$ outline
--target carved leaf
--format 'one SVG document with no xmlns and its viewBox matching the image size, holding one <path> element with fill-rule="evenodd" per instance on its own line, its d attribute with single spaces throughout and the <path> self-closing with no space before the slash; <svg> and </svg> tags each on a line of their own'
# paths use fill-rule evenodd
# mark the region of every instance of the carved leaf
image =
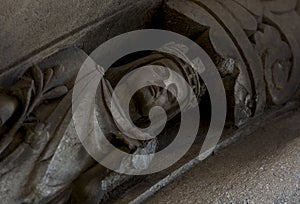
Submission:
<svg viewBox="0 0 300 204">
<path fill-rule="evenodd" d="M 61 82 L 60 78 L 63 73 L 64 69 L 61 65 L 54 68 L 55 70 L 51 68 L 47 69 L 43 72 L 37 65 L 30 67 L 21 79 L 16 85 L 13 89 L 14 89 L 14 93 L 21 101 L 24 105 L 23 110 L 24 114 L 28 117 L 33 110 L 46 100 L 58 98 L 66 94 L 68 90 L 66 86 L 61 86 Z"/>
<path fill-rule="evenodd" d="M 54 75 L 53 69 L 49 68 L 45 71 L 44 78 L 44 86 L 42 87 L 47 87 L 51 80 L 53 76 L 53 73 Z"/>
<path fill-rule="evenodd" d="M 276 13 L 285 13 L 290 11 L 295 10 L 298 2 L 298 0 L 262 0 L 262 2 L 264 5 L 264 6 L 266 9 Z"/>
<path fill-rule="evenodd" d="M 36 66 L 38 65 L 33 65 L 30 71 L 31 71 L 35 86 L 34 85 L 35 90 L 34 88 L 34 93 L 37 97 L 42 92 L 43 88 L 43 74 L 41 70 Z"/>
<path fill-rule="evenodd" d="M 280 71 L 278 68 L 277 64 L 281 63 L 284 64 L 288 64 L 292 56 L 291 50 L 286 42 L 282 41 L 280 34 L 275 28 L 266 25 L 265 27 L 264 25 L 264 30 L 265 31 L 256 33 L 255 37 L 256 47 L 258 51 L 263 58 L 264 62 L 264 67 L 267 68 L 272 67 L 273 69 L 273 74 L 277 75 L 277 74 L 281 75 L 277 78 L 286 79 L 287 82 L 290 66 L 282 66 Z M 274 79 L 273 77 L 273 81 L 275 82 Z"/>
<path fill-rule="evenodd" d="M 50 90 L 43 94 L 43 100 L 49 100 L 53 99 L 58 98 L 64 95 L 68 92 L 68 88 L 65 86 L 60 86 L 55 88 L 51 90 Z"/>
<path fill-rule="evenodd" d="M 61 85 L 61 80 L 62 76 L 65 71 L 65 70 L 64 66 L 59 65 L 52 68 L 52 70 L 51 79 L 44 88 L 44 91 L 47 91 Z"/>
<path fill-rule="evenodd" d="M 266 80 L 268 84 L 269 91 L 272 97 L 273 102 L 277 103 L 277 99 L 281 93 L 280 90 L 284 89 L 289 80 L 290 71 L 292 67 L 291 61 L 292 57 L 292 53 L 289 46 L 287 42 L 283 41 L 279 32 L 276 28 L 268 25 L 263 25 L 263 31 L 257 32 L 254 37 L 256 45 L 255 46 L 262 59 L 264 64 L 265 74 Z"/>
<path fill-rule="evenodd" d="M 0 133 L 7 133 L 4 137 L 13 137 L 18 131 L 25 123 L 35 121 L 35 120 L 32 116 L 32 112 L 41 104 L 47 100 L 50 100 L 58 98 L 64 95 L 68 92 L 68 88 L 60 83 L 63 81 L 61 80 L 64 69 L 62 66 L 59 66 L 54 69 L 50 68 L 43 71 L 37 65 L 33 65 L 33 66 L 26 70 L 22 77 L 19 80 L 13 87 L 9 89 L 5 95 L 3 96 L 5 99 L 10 97 L 14 99 L 18 102 L 18 107 L 10 101 L 5 100 L 0 103 L 0 127 L 12 116 L 17 109 L 19 109 L 21 113 L 16 114 L 16 118 L 14 118 L 15 121 L 11 128 L 0 129 Z"/>
</svg>

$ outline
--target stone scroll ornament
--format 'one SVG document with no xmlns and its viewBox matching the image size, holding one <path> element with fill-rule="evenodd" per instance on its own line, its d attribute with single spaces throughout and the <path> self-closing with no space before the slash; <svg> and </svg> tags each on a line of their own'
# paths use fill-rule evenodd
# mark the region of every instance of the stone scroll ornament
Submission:
<svg viewBox="0 0 300 204">
<path fill-rule="evenodd" d="M 251 0 L 217 0 L 213 1 L 205 0 L 184 1 L 180 0 L 175 0 L 166 2 L 166 9 L 168 14 L 173 20 L 164 24 L 167 28 L 180 33 L 191 33 L 193 39 L 199 43 L 207 52 L 214 61 L 223 77 L 225 87 L 226 85 L 229 115 L 228 116 L 228 122 L 232 121 L 234 125 L 240 126 L 244 124 L 251 118 L 264 112 L 266 106 L 273 105 L 281 105 L 291 99 L 299 86 L 299 68 L 298 64 L 300 59 L 299 54 L 299 35 L 300 29 L 299 20 L 299 1 L 295 0 L 286 1 L 280 0 L 269 1 Z M 182 26 L 182 21 L 189 21 L 190 23 Z"/>
<path fill-rule="evenodd" d="M 121 184 L 118 180 L 121 176 L 112 173 L 92 159 L 82 146 L 77 136 L 75 128 L 72 122 L 71 98 L 74 81 L 80 65 L 74 66 L 67 63 L 44 63 L 43 66 L 34 65 L 24 70 L 20 69 L 11 70 L 0 74 L 0 191 L 1 203 L 99 203 L 107 198 L 110 193 L 102 189 L 101 180 L 110 177 L 113 186 Z M 226 91 L 228 108 L 227 123 L 236 127 L 246 124 L 248 120 L 261 114 L 269 107 L 275 105 L 282 105 L 293 98 L 299 86 L 300 76 L 300 26 L 299 22 L 300 0 L 169 0 L 164 3 L 163 10 L 165 20 L 162 24 L 164 28 L 190 37 L 204 49 L 213 61 L 222 77 Z M 99 118 L 107 138 L 122 151 L 135 153 L 141 151 L 155 151 L 158 144 L 157 140 L 147 143 L 140 142 L 127 137 L 120 132 L 112 119 L 105 99 L 110 96 L 112 89 L 119 79 L 129 71 L 141 66 L 157 64 L 166 66 L 182 74 L 194 89 L 200 101 L 206 91 L 205 85 L 198 75 L 194 74 L 188 65 L 173 56 L 160 53 L 148 53 L 147 55 L 131 61 L 109 70 L 100 86 L 97 98 Z M 74 55 L 61 51 L 54 57 L 74 61 L 88 57 L 80 50 L 75 48 Z M 130 111 L 136 123 L 145 124 L 144 117 L 150 107 L 137 108 L 133 106 Z M 169 109 L 169 118 L 175 117 L 179 112 L 172 105 Z M 139 92 L 134 98 L 139 98 L 143 97 L 143 92 Z"/>
</svg>

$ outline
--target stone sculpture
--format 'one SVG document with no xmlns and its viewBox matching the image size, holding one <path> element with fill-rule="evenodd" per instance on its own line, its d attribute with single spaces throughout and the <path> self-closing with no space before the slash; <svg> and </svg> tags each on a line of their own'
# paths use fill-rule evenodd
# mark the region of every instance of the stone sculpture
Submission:
<svg viewBox="0 0 300 204">
<path fill-rule="evenodd" d="M 0 75 L 0 196 L 4 203 L 99 203 L 108 196 L 101 186 L 101 180 L 110 175 L 109 171 L 93 160 L 85 150 L 77 137 L 72 119 L 71 103 L 72 89 L 79 66 L 87 56 L 77 48 L 73 57 L 63 50 L 52 58 L 61 63 L 56 64 L 46 59 L 39 63 L 25 69 L 8 70 Z M 246 124 L 248 120 L 261 114 L 268 108 L 275 105 L 280 106 L 293 98 L 299 86 L 300 76 L 300 38 L 299 0 L 280 1 L 242 0 L 168 0 L 163 5 L 163 28 L 181 33 L 193 39 L 208 53 L 221 74 L 227 94 L 228 106 L 228 122 L 237 127 Z M 129 138 L 119 132 L 113 121 L 105 100 L 110 97 L 111 91 L 124 74 L 140 66 L 157 64 L 169 67 L 183 76 L 193 88 L 199 101 L 206 91 L 205 86 L 200 77 L 187 65 L 176 57 L 159 52 L 151 52 L 129 62 L 110 69 L 105 75 L 106 80 L 102 80 L 97 101 L 100 118 L 107 137 L 114 145 L 126 152 L 135 152 L 145 148 L 154 152 L 158 145 L 156 140 L 144 143 Z M 133 121 L 141 126 L 146 126 L 149 109 L 154 105 L 162 106 L 168 112 L 168 119 L 174 118 L 178 113 L 178 107 L 171 93 L 156 87 L 149 87 L 140 91 L 134 96 L 131 111 Z M 157 74 L 165 80 L 172 76 L 162 70 L 157 70 Z M 77 61 L 75 64 L 63 62 L 60 58 Z M 187 97 L 184 90 L 175 90 L 183 97 Z"/>
</svg>

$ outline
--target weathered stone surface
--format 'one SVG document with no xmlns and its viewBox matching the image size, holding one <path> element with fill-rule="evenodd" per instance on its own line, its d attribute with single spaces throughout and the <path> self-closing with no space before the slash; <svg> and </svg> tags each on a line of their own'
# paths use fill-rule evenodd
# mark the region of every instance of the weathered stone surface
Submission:
<svg viewBox="0 0 300 204">
<path fill-rule="evenodd" d="M 299 44 L 300 40 L 299 36 L 299 16 L 295 11 L 297 1 L 292 0 L 288 2 L 280 1 L 264 1 L 224 0 L 209 1 L 203 0 L 191 1 L 171 0 L 166 2 L 165 11 L 165 26 L 169 29 L 180 33 L 189 36 L 205 49 L 210 56 L 214 61 L 221 74 L 224 73 L 224 64 L 229 60 L 234 62 L 235 71 L 227 76 L 223 74 L 223 80 L 227 91 L 228 103 L 228 119 L 232 119 L 236 125 L 240 125 L 246 122 L 250 118 L 263 112 L 265 107 L 273 104 L 280 105 L 284 103 L 294 95 L 299 83 L 300 70 L 298 64 L 299 58 Z M 263 34 L 266 27 L 266 34 Z M 272 35 L 268 30 L 272 30 Z"/>
<path fill-rule="evenodd" d="M 14 1 L 4 3 L 4 8 L 0 8 L 0 22 L 5 29 L 0 31 L 1 48 L 0 87 L 0 195 L 4 203 L 98 203 L 104 200 L 109 192 L 102 189 L 101 180 L 115 177 L 93 160 L 85 150 L 79 140 L 72 119 L 72 90 L 78 70 L 89 53 L 104 41 L 116 35 L 127 31 L 144 28 L 152 21 L 161 2 L 141 0 L 129 5 L 120 1 L 107 1 L 103 2 L 87 1 L 83 9 L 80 1 L 65 2 Z M 291 0 L 286 3 L 280 0 L 275 1 L 225 0 L 187 0 L 168 0 L 160 12 L 161 22 L 152 22 L 155 26 L 160 25 L 165 29 L 175 31 L 193 39 L 208 53 L 221 74 L 228 97 L 228 122 L 239 127 L 251 119 L 261 114 L 270 106 L 280 106 L 294 98 L 300 81 L 299 16 L 297 12 L 297 1 Z M 101 81 L 97 98 L 97 116 L 109 141 L 114 142 L 125 152 L 136 153 L 149 147 L 149 151 L 155 151 L 157 140 L 145 142 L 132 139 L 120 132 L 111 115 L 109 104 L 114 86 L 123 75 L 141 65 L 163 64 L 183 75 L 200 100 L 205 96 L 205 87 L 198 75 L 194 73 L 190 66 L 171 55 L 154 52 L 149 53 L 138 59 L 129 59 L 126 63 L 112 69 L 105 75 L 106 79 Z M 168 119 L 174 118 L 179 112 L 177 105 L 165 91 L 149 88 L 138 91 L 130 108 L 135 123 L 146 126 L 150 104 L 167 108 Z M 87 141 L 97 143 L 103 152 L 103 159 L 114 154 L 90 131 L 87 136 Z M 160 82 L 167 87 L 162 70 L 157 70 L 149 73 L 158 72 Z M 121 184 L 127 179 L 122 178 L 110 186 Z M 128 163 L 121 163 L 120 169 L 132 163 L 129 158 Z M 93 73 L 88 73 L 86 80 L 93 80 Z M 148 95 L 153 92 L 158 98 Z M 72 45 L 67 49 L 58 49 Z M 179 94 L 184 90 L 177 90 Z M 38 63 L 32 66 L 33 61 Z M 171 78 L 170 72 L 167 76 Z"/>
<path fill-rule="evenodd" d="M 85 164 L 91 163 L 94 161 L 83 159 L 81 164 L 79 160 L 72 167 L 72 161 L 71 156 L 76 149 L 76 144 L 80 143 L 75 133 L 69 132 L 75 128 L 70 127 L 71 116 L 70 107 L 70 93 L 60 102 L 50 99 L 60 98 L 72 89 L 74 78 L 77 71 L 86 58 L 86 54 L 78 49 L 68 49 L 53 57 L 34 67 L 27 70 L 24 75 L 17 76 L 11 75 L 5 76 L 10 78 L 12 82 L 16 82 L 11 88 L 4 89 L 7 94 L 12 94 L 19 102 L 18 107 L 19 111 L 15 111 L 9 120 L 2 124 L 1 131 L 1 158 L 0 162 L 1 170 L 1 195 L 2 201 L 6 203 L 33 202 L 39 202 L 43 199 L 48 202 L 54 198 L 52 194 L 58 195 L 69 183 L 74 171 L 80 172 L 79 168 L 87 168 Z M 58 161 L 54 156 L 59 154 L 62 148 L 73 149 L 72 151 L 63 151 Z M 85 153 L 82 146 L 79 145 L 83 153 L 79 157 L 84 158 Z M 61 138 L 68 131 L 68 139 Z M 16 83 L 18 77 L 24 78 Z M 58 170 L 61 176 L 55 176 Z M 49 70 L 49 66 L 54 68 Z M 61 173 L 66 171 L 66 175 Z M 65 163 L 58 163 L 62 161 Z"/>
<path fill-rule="evenodd" d="M 179 1 L 169 1 L 167 5 L 169 9 L 177 11 L 180 15 L 184 15 L 201 26 L 207 28 L 205 32 L 199 30 L 198 33 L 193 35 L 193 36 L 201 46 L 205 49 L 216 64 L 222 75 L 224 61 L 230 60 L 234 62 L 232 73 L 223 74 L 224 83 L 227 91 L 229 114 L 228 118 L 232 119 L 238 125 L 245 123 L 248 119 L 256 113 L 259 114 L 264 108 L 265 101 L 264 84 L 262 76 L 262 68 L 260 60 L 254 51 L 250 42 L 244 42 L 248 39 L 246 35 L 239 27 L 229 13 L 224 14 L 221 5 L 216 2 L 207 3 L 208 8 L 217 8 L 216 14 L 215 14 L 206 7 L 206 2 L 203 3 L 205 6 L 201 6 L 195 3 L 178 0 Z M 177 32 L 180 31 L 180 27 L 176 27 L 171 24 L 167 25 L 167 27 Z M 218 19 L 227 20 L 227 25 L 232 27 L 229 28 Z M 244 49 L 251 56 L 246 57 L 243 51 Z M 256 100 L 256 92 L 259 93 L 260 100 Z M 253 70 L 250 69 L 249 59 L 253 63 L 252 66 Z M 237 40 L 234 36 L 238 36 L 243 39 Z M 216 19 L 215 15 L 224 15 Z M 256 72 L 256 78 L 251 75 Z M 242 51 L 242 42 L 245 47 Z M 231 24 L 235 22 L 235 26 Z M 193 30 L 193 27 L 188 28 Z"/>
<path fill-rule="evenodd" d="M 28 0 L 20 1 L 15 0 L 11 1 L 2 0 L 0 10 L 0 55 L 0 71 L 6 68 L 11 67 L 55 45 L 61 41 L 68 41 L 58 47 L 66 47 L 66 44 L 73 44 L 90 30 L 95 28 L 100 21 L 103 24 L 99 30 L 97 38 L 99 40 L 104 41 L 115 35 L 134 29 L 141 29 L 143 24 L 150 19 L 153 12 L 157 10 L 161 0 L 148 1 L 146 0 L 131 0 L 127 1 L 117 0 L 106 0 L 104 1 L 90 0 L 82 2 L 78 0 L 56 1 L 49 2 L 36 0 L 32 1 Z M 69 37 L 72 39 L 70 43 Z M 132 15 L 127 15 L 129 13 Z"/>
<path fill-rule="evenodd" d="M 161 190 L 147 201 L 142 203 L 151 204 L 178 203 L 182 204 L 191 203 L 291 203 L 299 203 L 300 195 L 299 187 L 300 183 L 300 162 L 299 158 L 300 146 L 300 138 L 299 136 L 300 128 L 299 124 L 300 116 L 299 110 L 293 114 L 277 121 L 268 120 L 269 124 L 259 129 L 246 138 L 241 139 L 234 144 L 221 151 L 206 161 L 195 167 Z M 133 201 L 125 198 L 115 203 L 127 203 Z M 144 183 L 140 188 L 146 186 Z"/>
</svg>

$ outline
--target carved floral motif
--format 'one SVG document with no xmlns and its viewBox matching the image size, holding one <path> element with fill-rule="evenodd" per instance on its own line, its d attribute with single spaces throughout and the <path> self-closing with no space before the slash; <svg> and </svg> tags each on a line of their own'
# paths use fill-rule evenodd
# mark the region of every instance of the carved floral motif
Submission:
<svg viewBox="0 0 300 204">
<path fill-rule="evenodd" d="M 36 65 L 34 65 L 27 70 L 25 72 L 13 86 L 7 89 L 2 88 L 0 94 L 0 131 L 1 135 L 0 140 L 0 159 L 5 155 L 2 155 L 14 139 L 14 137 L 21 127 L 26 127 L 27 125 L 31 125 L 38 122 L 33 113 L 41 104 L 47 101 L 58 98 L 64 95 L 68 92 L 68 88 L 61 84 L 60 75 L 62 75 L 64 71 L 64 67 L 58 66 L 44 70 L 42 70 Z"/>
</svg>

